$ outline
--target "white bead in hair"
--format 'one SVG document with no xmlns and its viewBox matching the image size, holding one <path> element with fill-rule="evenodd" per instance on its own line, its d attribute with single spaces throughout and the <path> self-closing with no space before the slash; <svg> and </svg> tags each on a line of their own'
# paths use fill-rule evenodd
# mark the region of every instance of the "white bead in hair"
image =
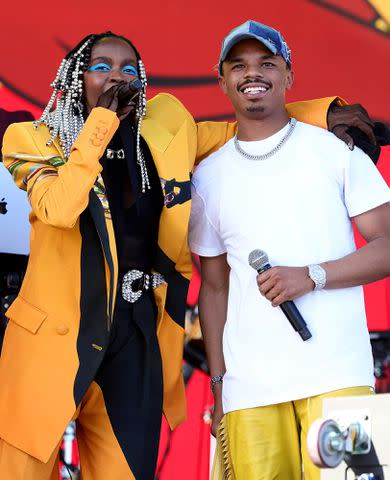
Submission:
<svg viewBox="0 0 390 480">
<path fill-rule="evenodd" d="M 97 37 L 91 36 L 77 51 L 68 58 L 63 59 L 52 84 L 53 92 L 41 116 L 34 124 L 35 128 L 42 123 L 48 126 L 51 135 L 47 145 L 51 145 L 55 139 L 59 138 L 65 157 L 68 158 L 73 144 L 77 138 L 84 124 L 83 109 L 83 81 L 82 76 L 88 63 L 88 55 Z M 143 61 L 138 59 L 139 75 L 142 85 L 142 91 L 138 98 L 136 110 L 137 123 L 136 134 L 136 151 L 137 163 L 141 169 L 142 189 L 143 193 L 151 188 L 140 138 L 142 121 L 146 113 L 146 94 L 147 80 Z M 54 103 L 57 107 L 52 111 Z"/>
<path fill-rule="evenodd" d="M 145 193 L 146 191 L 151 189 L 151 187 L 148 175 L 145 159 L 140 142 L 142 121 L 146 113 L 146 94 L 147 80 L 144 66 L 142 60 L 138 59 L 139 74 L 142 85 L 142 92 L 138 97 L 138 101 L 136 111 L 136 115 L 138 120 L 137 124 L 136 139 L 136 150 L 137 162 L 140 167 L 141 172 L 142 188 L 142 192 Z"/>
<path fill-rule="evenodd" d="M 72 145 L 78 136 L 83 126 L 84 122 L 81 105 L 82 105 L 83 85 L 82 79 L 80 78 L 83 73 L 84 58 L 86 54 L 86 49 L 94 42 L 94 37 L 90 37 L 74 54 L 67 59 L 63 59 L 52 84 L 53 92 L 50 99 L 41 116 L 35 123 L 35 127 L 42 123 L 48 126 L 51 135 L 47 145 L 51 145 L 56 138 L 59 138 L 65 157 L 69 157 Z M 52 111 L 54 104 L 56 104 L 56 108 Z"/>
</svg>

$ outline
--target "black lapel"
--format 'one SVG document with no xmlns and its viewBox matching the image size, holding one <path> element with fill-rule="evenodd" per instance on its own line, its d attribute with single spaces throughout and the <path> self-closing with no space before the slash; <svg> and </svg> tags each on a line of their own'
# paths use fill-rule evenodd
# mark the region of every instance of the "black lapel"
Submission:
<svg viewBox="0 0 390 480">
<path fill-rule="evenodd" d="M 136 155 L 135 136 L 132 131 L 130 121 L 126 119 L 126 120 L 121 122 L 118 129 L 121 140 L 125 154 L 126 162 L 132 190 L 134 194 L 134 198 L 137 199 L 139 194 L 139 183 L 136 160 Z"/>
<path fill-rule="evenodd" d="M 95 225 L 98 234 L 100 239 L 101 244 L 110 272 L 110 291 L 113 292 L 114 290 L 114 267 L 108 232 L 104 214 L 104 210 L 102 205 L 96 193 L 91 189 L 89 197 L 89 203 L 88 207 Z M 113 297 L 110 293 L 109 310 L 110 313 L 112 311 L 112 307 Z"/>
<path fill-rule="evenodd" d="M 74 386 L 74 396 L 75 404 L 79 405 L 99 366 L 104 356 L 109 335 L 107 328 L 107 297 L 104 258 L 100 240 L 91 215 L 91 211 L 87 209 L 80 215 L 81 255 L 80 267 L 81 271 L 80 312 L 80 324 L 77 341 L 77 348 L 79 360 L 79 368 L 76 375 Z"/>
</svg>

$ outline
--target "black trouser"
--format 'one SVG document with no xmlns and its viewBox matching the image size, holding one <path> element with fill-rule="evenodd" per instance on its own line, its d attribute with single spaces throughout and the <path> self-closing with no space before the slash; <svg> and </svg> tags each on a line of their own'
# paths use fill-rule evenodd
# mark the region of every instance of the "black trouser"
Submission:
<svg viewBox="0 0 390 480">
<path fill-rule="evenodd" d="M 102 390 L 107 411 L 115 435 L 131 469 L 137 480 L 150 480 L 154 478 L 157 459 L 162 413 L 163 390 L 161 357 L 156 332 L 156 322 L 157 310 L 152 291 L 145 292 L 138 301 L 132 304 L 123 299 L 119 287 L 115 307 L 114 318 L 110 336 L 110 342 L 102 363 L 96 375 L 95 380 Z"/>
</svg>

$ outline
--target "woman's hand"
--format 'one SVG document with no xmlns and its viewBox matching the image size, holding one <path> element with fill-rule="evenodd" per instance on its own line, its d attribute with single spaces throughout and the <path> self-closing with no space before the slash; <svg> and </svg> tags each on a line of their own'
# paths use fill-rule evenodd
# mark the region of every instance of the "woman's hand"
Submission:
<svg viewBox="0 0 390 480">
<path fill-rule="evenodd" d="M 328 126 L 328 130 L 334 133 L 339 138 L 345 142 L 352 151 L 354 147 L 354 142 L 351 136 L 346 131 L 351 127 L 355 127 L 361 130 L 367 136 L 369 141 L 372 145 L 376 145 L 376 139 L 374 131 L 374 125 L 367 112 L 362 105 L 358 104 L 340 106 L 334 103 L 329 106 L 327 120 Z"/>
<path fill-rule="evenodd" d="M 119 119 L 121 121 L 134 111 L 136 104 L 135 100 L 133 100 L 134 96 L 134 90 L 129 89 L 128 83 L 120 82 L 107 90 L 101 94 L 96 105 L 97 107 L 101 107 L 106 108 L 114 112 L 116 112 Z"/>
</svg>

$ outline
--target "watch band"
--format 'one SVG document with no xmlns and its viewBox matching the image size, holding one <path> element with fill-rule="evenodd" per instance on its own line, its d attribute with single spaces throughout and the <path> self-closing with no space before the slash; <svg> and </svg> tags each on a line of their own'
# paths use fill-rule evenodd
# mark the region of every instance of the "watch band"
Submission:
<svg viewBox="0 0 390 480">
<path fill-rule="evenodd" d="M 221 375 L 212 376 L 210 382 L 210 386 L 213 393 L 214 393 L 214 388 L 217 383 L 222 384 L 223 382 L 223 374 L 219 374 Z"/>
<path fill-rule="evenodd" d="M 310 264 L 312 265 L 308 265 L 308 275 L 311 279 L 314 282 L 315 286 L 314 290 L 320 290 L 324 288 L 326 284 L 326 272 L 320 265 L 316 264 Z"/>
</svg>

